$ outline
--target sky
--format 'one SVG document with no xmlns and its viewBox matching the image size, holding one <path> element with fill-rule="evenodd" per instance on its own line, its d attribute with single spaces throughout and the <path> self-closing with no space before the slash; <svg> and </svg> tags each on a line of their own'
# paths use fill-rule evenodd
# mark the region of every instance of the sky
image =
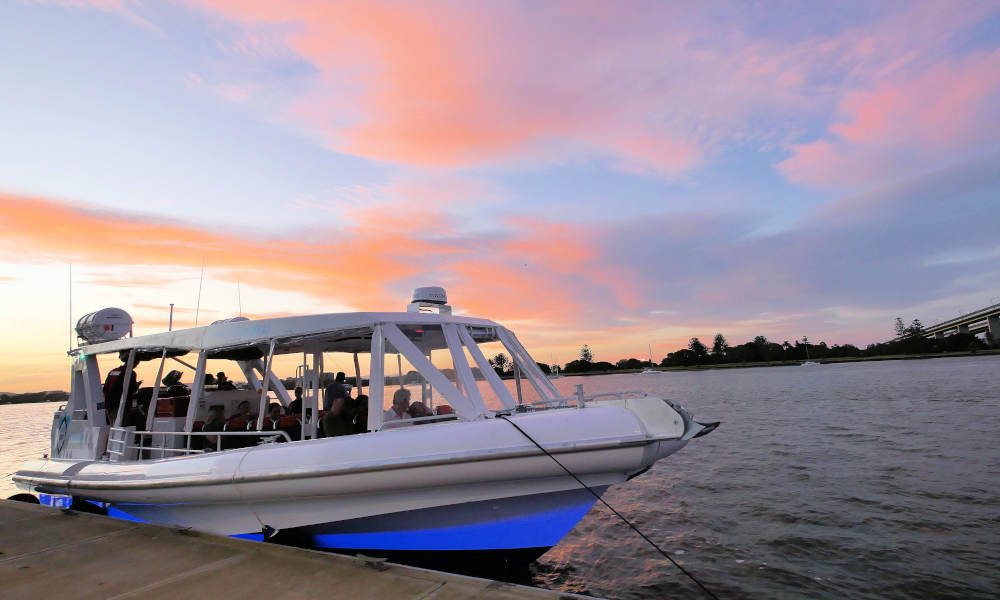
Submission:
<svg viewBox="0 0 1000 600">
<path fill-rule="evenodd" d="M 930 324 L 1000 300 L 1000 2 L 425 2 L 265 0 L 24 0 L 0 4 L 0 312 L 0 392 L 66 389 L 70 324 L 87 312 L 114 305 L 132 313 L 137 335 L 165 330 L 171 302 L 177 328 L 241 314 L 254 318 L 358 310 L 403 310 L 415 286 L 442 285 L 458 313 L 498 320 L 515 331 L 538 361 L 568 363 L 588 343 L 599 361 L 664 354 L 720 332 L 734 345 L 755 337 L 865 346 L 892 337 L 895 316 Z"/>
</svg>

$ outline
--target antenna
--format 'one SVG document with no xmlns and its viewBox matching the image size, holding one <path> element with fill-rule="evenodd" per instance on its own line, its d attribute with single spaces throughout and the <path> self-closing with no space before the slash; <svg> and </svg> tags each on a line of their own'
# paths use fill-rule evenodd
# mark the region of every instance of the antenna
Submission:
<svg viewBox="0 0 1000 600">
<path fill-rule="evenodd" d="M 195 327 L 197 327 L 199 318 L 200 308 L 200 300 L 201 294 L 204 275 L 205 262 L 205 258 L 203 256 L 203 263 L 202 265 L 197 298 Z"/>
<path fill-rule="evenodd" d="M 172 326 L 174 307 L 174 303 L 170 303 L 169 322 L 168 327 L 168 331 L 172 331 Z"/>
<path fill-rule="evenodd" d="M 70 261 L 69 266 L 69 350 L 72 351 L 73 347 L 73 328 L 72 301 L 72 261 Z"/>
</svg>

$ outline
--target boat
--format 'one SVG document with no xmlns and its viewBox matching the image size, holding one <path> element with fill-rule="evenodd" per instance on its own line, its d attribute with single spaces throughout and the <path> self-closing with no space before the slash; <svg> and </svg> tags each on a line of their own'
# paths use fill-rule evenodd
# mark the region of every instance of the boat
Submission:
<svg viewBox="0 0 1000 600">
<path fill-rule="evenodd" d="M 653 367 L 654 364 L 652 358 L 651 345 L 648 346 L 649 352 L 649 366 L 642 370 L 639 374 L 642 375 L 658 375 L 663 373 Z"/>
<path fill-rule="evenodd" d="M 199 327 L 131 337 L 132 319 L 123 309 L 105 309 L 80 320 L 78 345 L 71 350 L 71 391 L 68 401 L 53 414 L 50 454 L 25 463 L 12 477 L 14 483 L 47 505 L 91 508 L 110 516 L 248 539 L 273 541 L 326 550 L 388 557 L 473 556 L 518 563 L 532 561 L 561 540 L 610 486 L 624 483 L 717 427 L 719 423 L 698 423 L 680 403 L 637 391 L 586 395 L 581 385 L 568 397 L 551 384 L 512 331 L 493 321 L 453 314 L 443 288 L 418 288 L 405 312 L 356 312 L 248 320 L 239 317 Z M 356 391 L 369 399 L 357 407 L 359 434 L 321 437 L 323 363 L 344 365 L 343 358 L 354 359 Z M 296 381 L 302 388 L 301 412 L 270 423 L 263 417 L 271 402 L 290 406 L 289 394 L 274 371 L 280 362 L 296 364 Z M 491 366 L 479 345 L 500 343 L 510 355 L 527 385 L 509 389 Z M 122 360 L 120 410 L 112 411 L 103 390 L 98 358 Z M 429 416 L 387 419 L 384 409 L 401 388 L 430 406 Z M 244 374 L 247 384 L 229 390 L 206 384 L 207 363 L 224 361 Z M 204 431 L 212 410 L 224 410 L 228 416 L 247 400 L 258 414 L 244 424 L 234 417 L 222 430 Z M 139 388 L 134 408 L 129 409 L 130 375 L 144 360 L 158 366 L 152 388 Z M 165 366 L 177 363 L 194 372 L 190 389 L 177 391 L 176 377 L 164 377 Z M 368 378 L 361 377 L 361 362 L 368 363 Z"/>
<path fill-rule="evenodd" d="M 806 354 L 806 360 L 799 366 L 819 366 L 821 363 L 810 360 L 809 356 L 808 347 L 808 342 L 807 338 L 803 338 Z"/>
</svg>

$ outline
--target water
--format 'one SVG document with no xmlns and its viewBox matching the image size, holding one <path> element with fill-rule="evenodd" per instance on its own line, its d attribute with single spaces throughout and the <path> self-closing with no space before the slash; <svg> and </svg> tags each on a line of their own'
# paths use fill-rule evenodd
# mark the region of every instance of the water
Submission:
<svg viewBox="0 0 1000 600">
<path fill-rule="evenodd" d="M 639 388 L 680 400 L 702 421 L 722 420 L 724 425 L 630 482 L 610 490 L 604 497 L 723 598 L 997 598 L 1000 588 L 1000 356 L 668 373 L 648 376 L 624 375 L 557 379 L 556 386 L 568 393 L 581 382 L 588 393 Z M 557 546 L 515 579 L 541 587 L 625 599 L 701 597 L 698 589 L 603 507 L 598 506 Z M 0 453 L 0 475 L 14 471 L 20 461 L 46 452 L 53 405 L 0 406 L 0 426 L 6 433 Z M 0 480 L 0 494 L 14 493 L 8 477 Z"/>
</svg>

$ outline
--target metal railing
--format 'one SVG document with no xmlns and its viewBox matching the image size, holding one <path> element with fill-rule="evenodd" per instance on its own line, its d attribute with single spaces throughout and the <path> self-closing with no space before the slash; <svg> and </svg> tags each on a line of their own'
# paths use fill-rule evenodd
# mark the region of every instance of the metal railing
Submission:
<svg viewBox="0 0 1000 600">
<path fill-rule="evenodd" d="M 599 398 L 608 397 L 612 397 L 621 400 L 627 399 L 626 396 L 630 396 L 639 398 L 648 396 L 647 392 L 640 390 L 629 390 L 617 392 L 605 392 L 592 395 L 584 395 L 581 384 L 577 384 L 576 394 L 569 396 L 564 396 L 530 403 L 529 406 L 541 406 L 545 408 L 567 408 L 573 406 L 577 408 L 583 408 L 588 401 L 593 401 Z M 570 404 L 571 401 L 575 401 L 575 404 Z"/>
<path fill-rule="evenodd" d="M 288 433 L 280 430 L 266 431 L 251 430 L 247 431 L 204 431 L 200 432 L 154 431 L 132 431 L 126 428 L 111 428 L 109 434 L 108 453 L 113 463 L 123 460 L 129 450 L 138 450 L 138 460 L 142 460 L 142 451 L 188 454 L 197 454 L 206 453 L 204 449 L 191 449 L 191 437 L 196 436 L 207 437 L 216 435 L 216 451 L 222 451 L 222 437 L 249 437 L 256 438 L 259 444 L 275 443 L 278 438 L 283 438 L 287 442 L 293 441 Z M 187 437 L 185 447 L 177 448 L 143 444 L 141 439 L 148 435 L 152 444 L 155 436 L 182 436 Z M 129 444 L 129 436 L 136 436 L 140 440 L 138 444 Z"/>
</svg>

